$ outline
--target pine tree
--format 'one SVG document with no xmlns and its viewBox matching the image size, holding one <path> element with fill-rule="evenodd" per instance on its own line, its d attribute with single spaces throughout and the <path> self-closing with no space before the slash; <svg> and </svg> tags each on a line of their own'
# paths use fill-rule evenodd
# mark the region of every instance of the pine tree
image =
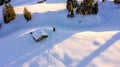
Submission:
<svg viewBox="0 0 120 67">
<path fill-rule="evenodd" d="M 4 4 L 4 0 L 0 0 L 0 6 Z"/>
<path fill-rule="evenodd" d="M 95 0 L 83 0 L 83 3 L 86 5 L 93 5 L 94 1 Z"/>
<path fill-rule="evenodd" d="M 77 3 L 76 14 L 80 14 L 80 5 L 78 4 Z"/>
<path fill-rule="evenodd" d="M 115 3 L 120 4 L 120 0 L 114 0 Z"/>
<path fill-rule="evenodd" d="M 69 2 L 68 9 L 68 17 L 73 17 L 74 16 L 73 7 L 73 6 L 72 2 Z"/>
<path fill-rule="evenodd" d="M 73 6 L 73 1 L 71 0 L 67 0 L 67 4 L 66 8 L 68 9 L 68 8 L 70 4 L 70 2 L 71 2 Z"/>
<path fill-rule="evenodd" d="M 24 9 L 24 16 L 27 21 L 31 20 L 32 17 L 31 12 L 29 12 L 25 7 Z"/>
<path fill-rule="evenodd" d="M 77 0 L 73 0 L 73 7 L 76 8 L 78 3 Z"/>
<path fill-rule="evenodd" d="M 9 13 L 11 17 L 11 21 L 12 20 L 16 18 L 16 16 L 15 12 L 11 4 L 9 3 L 7 4 L 9 5 L 8 8 L 10 13 Z"/>
<path fill-rule="evenodd" d="M 7 10 L 4 6 L 3 8 L 3 12 L 2 10 L 4 21 L 5 23 L 9 23 L 10 21 L 9 15 Z"/>
<path fill-rule="evenodd" d="M 98 7 L 98 2 L 97 2 L 93 5 L 96 7 Z"/>
<path fill-rule="evenodd" d="M 12 20 L 16 18 L 16 15 L 14 10 L 11 4 L 9 3 L 5 3 L 5 7 L 3 7 L 3 15 L 5 23 L 8 23 Z"/>
<path fill-rule="evenodd" d="M 93 14 L 97 14 L 98 12 L 98 2 L 96 2 L 93 7 Z"/>
</svg>

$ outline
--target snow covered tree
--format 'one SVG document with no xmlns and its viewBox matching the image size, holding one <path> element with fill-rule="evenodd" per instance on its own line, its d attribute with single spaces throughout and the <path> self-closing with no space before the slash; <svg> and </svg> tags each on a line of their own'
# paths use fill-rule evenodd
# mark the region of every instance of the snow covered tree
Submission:
<svg viewBox="0 0 120 67">
<path fill-rule="evenodd" d="M 29 12 L 25 7 L 24 9 L 24 16 L 27 21 L 31 20 L 32 17 L 31 12 Z"/>
<path fill-rule="evenodd" d="M 67 0 L 67 4 L 66 2 L 67 5 L 66 6 L 67 10 L 70 4 L 70 2 L 71 2 L 73 6 L 73 1 L 71 0 Z"/>
<path fill-rule="evenodd" d="M 10 22 L 10 18 L 7 10 L 4 6 L 3 8 L 3 12 L 2 10 L 4 21 L 5 23 L 9 23 Z"/>
<path fill-rule="evenodd" d="M 78 3 L 77 0 L 73 0 L 73 7 L 76 8 Z"/>
<path fill-rule="evenodd" d="M 6 4 L 6 9 L 7 9 L 11 19 L 12 20 L 16 18 L 16 15 L 14 10 L 11 4 L 9 3 Z"/>
<path fill-rule="evenodd" d="M 68 5 L 68 17 L 73 17 L 74 15 L 72 2 L 69 2 Z"/>
<path fill-rule="evenodd" d="M 4 4 L 4 0 L 0 0 L 0 6 Z"/>
<path fill-rule="evenodd" d="M 97 14 L 98 12 L 98 2 L 94 3 L 94 0 L 83 0 L 80 5 L 77 6 L 76 13 L 79 14 L 83 15 L 92 14 Z"/>
<path fill-rule="evenodd" d="M 83 0 L 83 3 L 86 5 L 93 5 L 94 1 L 95 0 Z"/>
<path fill-rule="evenodd" d="M 93 14 L 97 14 L 98 12 L 98 2 L 96 2 L 93 7 Z"/>
<path fill-rule="evenodd" d="M 78 4 L 77 3 L 76 14 L 80 14 L 80 5 Z"/>
<path fill-rule="evenodd" d="M 3 6 L 3 16 L 5 23 L 8 23 L 12 20 L 16 18 L 16 15 L 14 10 L 11 4 L 10 3 L 6 3 L 5 6 L 4 8 Z"/>
</svg>

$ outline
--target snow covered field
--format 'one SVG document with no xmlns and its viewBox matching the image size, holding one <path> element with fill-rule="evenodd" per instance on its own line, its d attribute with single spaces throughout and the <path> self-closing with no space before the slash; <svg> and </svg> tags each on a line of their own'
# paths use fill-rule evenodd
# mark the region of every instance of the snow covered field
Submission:
<svg viewBox="0 0 120 67">
<path fill-rule="evenodd" d="M 11 22 L 12 23 L 6 24 L 3 22 L 2 13 L 2 6 L 0 6 L 0 22 L 2 26 L 0 30 L 0 67 L 120 67 L 120 18 L 120 5 L 117 5 L 110 1 L 112 0 L 108 0 L 102 4 L 99 0 L 99 12 L 97 15 L 85 16 L 76 15 L 76 13 L 74 18 L 67 18 L 66 1 L 67 0 L 48 0 L 44 3 L 40 4 L 35 3 L 39 0 L 12 0 L 12 3 L 14 7 L 15 11 L 17 15 L 16 19 Z M 32 31 L 39 29 L 46 30 L 53 28 L 54 27 L 56 28 L 56 32 L 49 32 L 50 36 L 46 39 L 40 42 L 36 43 L 29 33 Z M 32 14 L 32 20 L 28 22 L 24 19 L 23 12 L 24 7 L 26 7 Z"/>
</svg>

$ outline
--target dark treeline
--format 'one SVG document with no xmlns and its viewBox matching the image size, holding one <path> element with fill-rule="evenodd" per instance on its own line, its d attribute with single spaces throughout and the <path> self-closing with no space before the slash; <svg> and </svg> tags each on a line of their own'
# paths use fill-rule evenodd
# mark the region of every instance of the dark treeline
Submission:
<svg viewBox="0 0 120 67">
<path fill-rule="evenodd" d="M 114 0 L 115 3 L 120 4 L 120 0 Z"/>
<path fill-rule="evenodd" d="M 67 0 L 67 6 L 66 7 L 68 11 L 68 17 L 74 17 L 74 10 L 76 7 L 76 14 L 86 15 L 91 14 L 97 14 L 98 12 L 98 2 L 94 2 L 94 0 L 83 0 L 80 4 L 76 1 L 78 0 Z"/>
<path fill-rule="evenodd" d="M 8 3 L 12 0 L 0 0 L 0 6 L 4 4 L 4 3 Z"/>
</svg>

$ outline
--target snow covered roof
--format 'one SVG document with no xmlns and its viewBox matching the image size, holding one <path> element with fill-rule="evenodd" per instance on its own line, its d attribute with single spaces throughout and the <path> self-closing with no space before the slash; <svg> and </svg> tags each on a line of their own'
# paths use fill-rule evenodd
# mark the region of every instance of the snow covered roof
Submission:
<svg viewBox="0 0 120 67">
<path fill-rule="evenodd" d="M 32 32 L 32 36 L 37 40 L 38 39 L 43 35 L 49 35 L 43 30 L 37 30 Z"/>
</svg>

